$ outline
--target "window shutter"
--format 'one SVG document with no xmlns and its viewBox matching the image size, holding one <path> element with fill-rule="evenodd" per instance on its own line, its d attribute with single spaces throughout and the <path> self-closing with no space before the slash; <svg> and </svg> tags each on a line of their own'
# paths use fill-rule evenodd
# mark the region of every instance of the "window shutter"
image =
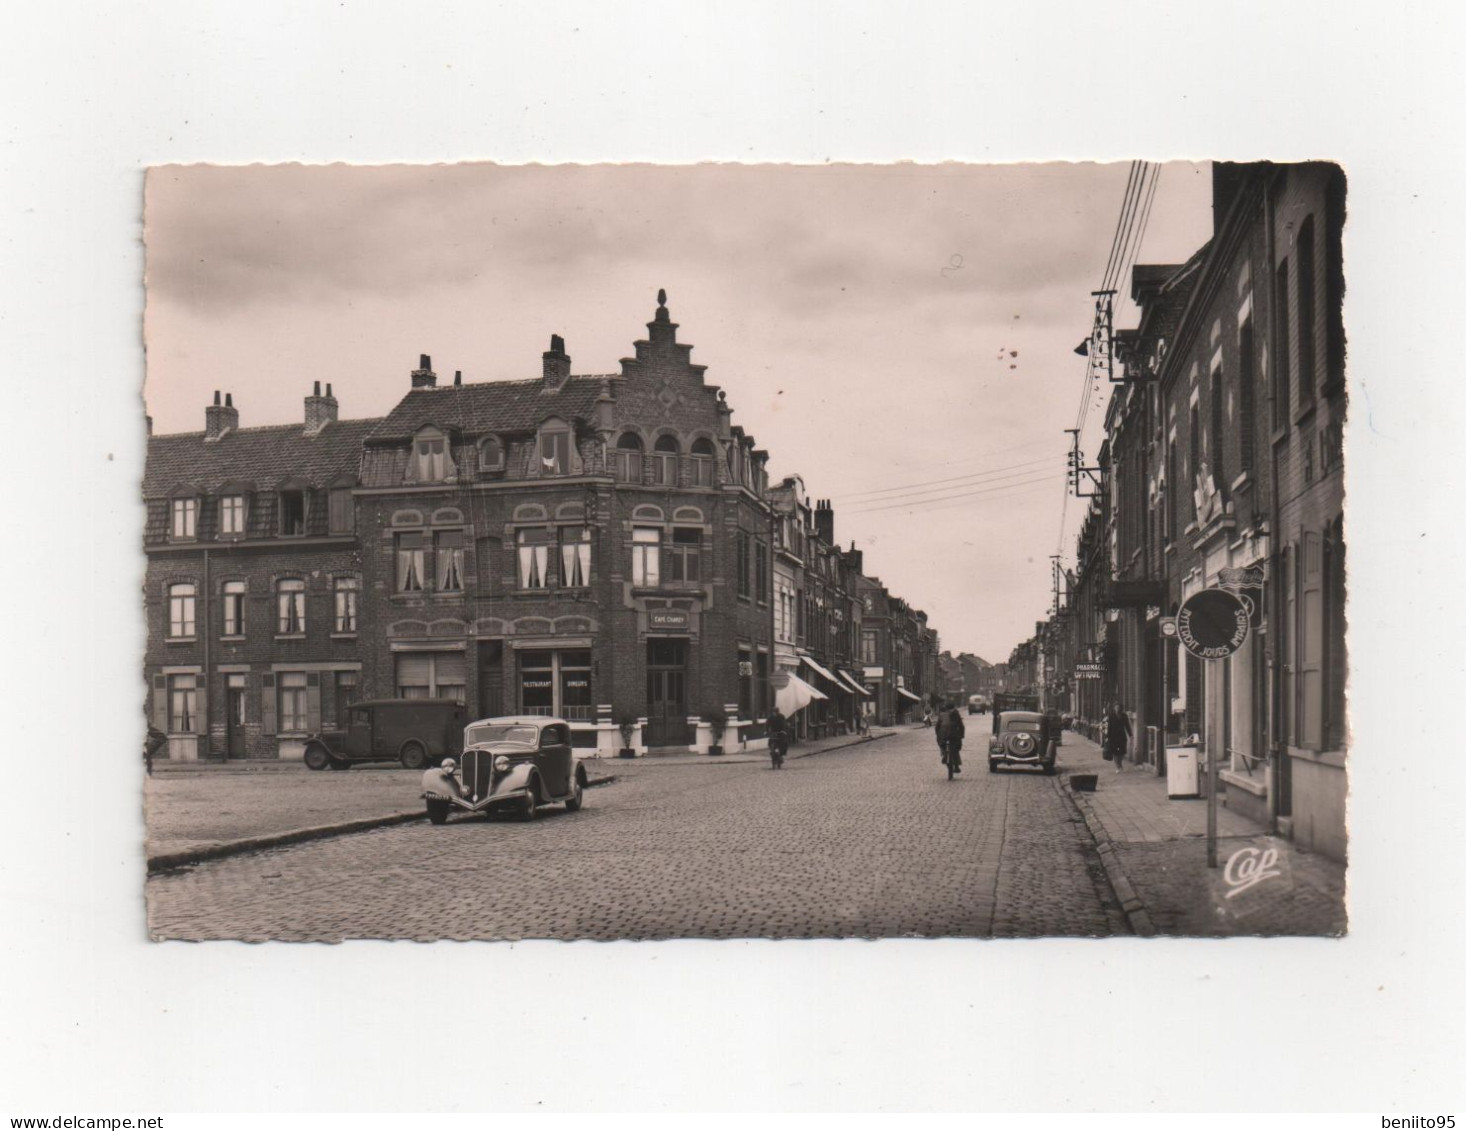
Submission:
<svg viewBox="0 0 1466 1131">
<path fill-rule="evenodd" d="M 466 681 L 465 653 L 436 653 L 436 682 L 439 687 L 444 685 L 459 686 L 464 685 Z"/>
<path fill-rule="evenodd" d="M 261 678 L 261 711 L 262 733 L 266 735 L 273 735 L 277 732 L 276 719 L 277 705 L 276 701 L 275 676 L 271 674 L 263 674 Z"/>
<path fill-rule="evenodd" d="M 196 694 L 194 718 L 194 733 L 201 735 L 208 734 L 209 704 L 206 677 L 203 673 L 195 677 Z"/>
<path fill-rule="evenodd" d="M 166 734 L 169 729 L 168 706 L 168 691 L 167 676 L 159 674 L 153 677 L 153 727 Z"/>
<path fill-rule="evenodd" d="M 307 689 L 307 729 L 312 733 L 318 732 L 321 728 L 321 693 L 319 672 L 309 672 L 306 677 Z"/>
</svg>

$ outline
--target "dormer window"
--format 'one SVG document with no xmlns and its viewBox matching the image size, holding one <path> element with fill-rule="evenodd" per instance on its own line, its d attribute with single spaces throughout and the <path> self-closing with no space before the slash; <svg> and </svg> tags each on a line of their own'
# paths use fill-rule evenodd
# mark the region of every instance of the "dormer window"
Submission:
<svg viewBox="0 0 1466 1131">
<path fill-rule="evenodd" d="M 290 488 L 279 491 L 279 532 L 281 536 L 291 537 L 304 535 L 306 531 L 306 498 L 304 490 L 297 488 Z"/>
<path fill-rule="evenodd" d="M 572 471 L 572 435 L 570 429 L 563 421 L 547 421 L 542 427 L 539 435 L 540 475 L 547 476 L 569 475 Z"/>
<path fill-rule="evenodd" d="M 243 495 L 231 494 L 222 497 L 220 501 L 219 524 L 219 532 L 221 536 L 242 536 L 245 532 L 245 500 Z"/>
<path fill-rule="evenodd" d="M 643 446 L 641 438 L 634 433 L 628 432 L 619 437 L 613 456 L 613 473 L 616 479 L 623 482 L 640 483 L 642 476 Z"/>
<path fill-rule="evenodd" d="M 478 445 L 478 465 L 480 471 L 499 471 L 505 468 L 505 455 L 503 445 L 497 437 L 491 436 L 481 439 Z"/>
<path fill-rule="evenodd" d="M 196 538 L 198 502 L 196 498 L 180 498 L 172 500 L 171 508 L 171 529 L 173 538 L 181 540 Z"/>
<path fill-rule="evenodd" d="M 413 457 L 410 470 L 412 480 L 418 482 L 440 482 L 455 474 L 456 469 L 452 459 L 447 437 L 436 428 L 424 428 L 417 435 L 414 441 Z"/>
</svg>

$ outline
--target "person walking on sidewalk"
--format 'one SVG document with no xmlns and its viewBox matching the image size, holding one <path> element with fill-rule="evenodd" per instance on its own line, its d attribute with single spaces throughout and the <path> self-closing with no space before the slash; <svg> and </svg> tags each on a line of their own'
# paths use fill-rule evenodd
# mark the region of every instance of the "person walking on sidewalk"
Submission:
<svg viewBox="0 0 1466 1131">
<path fill-rule="evenodd" d="M 1123 771 L 1123 761 L 1127 753 L 1130 740 L 1132 734 L 1130 721 L 1121 704 L 1117 701 L 1111 704 L 1110 710 L 1105 720 L 1104 743 L 1104 756 L 1113 762 L 1117 773 Z"/>
</svg>

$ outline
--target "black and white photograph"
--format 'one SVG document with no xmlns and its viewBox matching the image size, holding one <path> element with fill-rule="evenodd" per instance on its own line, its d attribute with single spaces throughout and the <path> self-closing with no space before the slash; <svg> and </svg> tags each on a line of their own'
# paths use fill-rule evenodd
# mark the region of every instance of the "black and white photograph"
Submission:
<svg viewBox="0 0 1466 1131">
<path fill-rule="evenodd" d="M 1345 931 L 1346 821 L 1343 258 L 1347 178 L 1332 163 L 796 166 L 187 166 L 150 169 L 146 194 L 148 447 L 145 474 L 148 912 L 156 939 L 551 939 L 1331 935 Z"/>
</svg>

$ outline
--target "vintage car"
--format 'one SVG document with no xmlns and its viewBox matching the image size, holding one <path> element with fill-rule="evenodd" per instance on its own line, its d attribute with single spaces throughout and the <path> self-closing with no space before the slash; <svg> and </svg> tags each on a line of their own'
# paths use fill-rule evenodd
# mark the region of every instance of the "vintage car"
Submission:
<svg viewBox="0 0 1466 1131">
<path fill-rule="evenodd" d="M 563 719 L 528 716 L 493 718 L 471 723 L 464 731 L 462 756 L 456 763 L 451 757 L 422 776 L 422 794 L 430 822 L 441 826 L 453 811 L 472 813 L 512 810 L 525 820 L 532 820 L 543 805 L 563 803 L 569 813 L 581 809 L 588 776 L 572 750 L 570 727 Z"/>
<path fill-rule="evenodd" d="M 968 715 L 985 713 L 989 708 L 989 702 L 986 696 L 978 694 L 974 694 L 968 698 Z"/>
<path fill-rule="evenodd" d="M 424 769 L 446 756 L 455 756 L 462 748 L 464 708 L 454 700 L 410 699 L 361 700 L 348 706 L 346 730 L 333 728 L 313 734 L 307 740 L 304 751 L 304 763 L 310 770 L 345 769 L 355 762 L 400 761 L 408 769 Z"/>
<path fill-rule="evenodd" d="M 1036 711 L 1007 710 L 997 717 L 994 732 L 989 741 L 988 766 L 990 772 L 995 772 L 1001 765 L 1020 765 L 1042 768 L 1046 774 L 1054 774 L 1056 754 L 1052 723 L 1046 716 Z"/>
</svg>

